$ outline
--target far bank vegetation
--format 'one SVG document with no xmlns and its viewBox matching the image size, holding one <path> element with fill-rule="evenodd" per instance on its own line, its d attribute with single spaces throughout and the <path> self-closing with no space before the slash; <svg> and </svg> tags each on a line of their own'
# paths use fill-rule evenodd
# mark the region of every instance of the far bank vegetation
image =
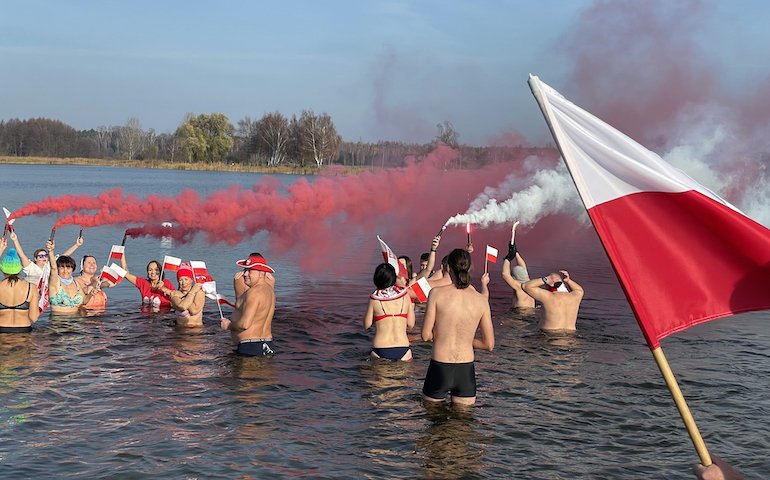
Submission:
<svg viewBox="0 0 770 480">
<path fill-rule="evenodd" d="M 389 141 L 371 142 L 345 142 L 337 132 L 331 117 L 327 113 L 317 114 L 308 110 L 288 118 L 278 112 L 265 113 L 258 121 L 246 116 L 233 125 L 223 113 L 188 114 L 174 133 L 158 133 L 153 129 L 144 130 L 139 119 L 129 118 L 125 125 L 101 126 L 87 130 L 78 130 L 58 120 L 44 118 L 0 120 L 0 162 L 17 163 L 57 163 L 115 165 L 134 167 L 271 172 L 313 174 L 331 165 L 354 171 L 364 169 L 403 167 L 406 157 L 426 155 L 440 142 L 459 150 L 458 158 L 450 168 L 471 168 L 506 160 L 519 159 L 545 150 L 514 146 L 475 147 L 459 144 L 459 134 L 449 122 L 438 123 L 436 137 L 429 144 L 413 144 Z"/>
</svg>

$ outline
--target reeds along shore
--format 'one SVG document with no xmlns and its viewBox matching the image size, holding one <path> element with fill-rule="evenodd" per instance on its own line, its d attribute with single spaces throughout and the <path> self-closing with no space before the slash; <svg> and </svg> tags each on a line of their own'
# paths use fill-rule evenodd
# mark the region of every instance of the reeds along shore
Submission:
<svg viewBox="0 0 770 480">
<path fill-rule="evenodd" d="M 192 163 L 182 162 L 172 162 L 157 160 L 135 160 L 79 158 L 35 157 L 22 157 L 0 156 L 0 164 L 68 165 L 106 166 L 111 167 L 146 168 L 177 170 L 218 171 L 281 174 L 314 175 L 320 173 L 326 167 L 308 166 L 290 166 L 286 165 L 272 166 L 247 165 L 234 163 L 217 162 L 211 163 L 196 162 Z M 359 167 L 343 167 L 335 166 L 335 173 L 352 174 L 367 169 Z"/>
</svg>

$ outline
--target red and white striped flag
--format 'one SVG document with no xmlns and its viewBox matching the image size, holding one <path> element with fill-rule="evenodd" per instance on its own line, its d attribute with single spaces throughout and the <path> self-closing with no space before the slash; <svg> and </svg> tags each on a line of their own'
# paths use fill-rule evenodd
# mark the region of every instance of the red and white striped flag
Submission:
<svg viewBox="0 0 770 480">
<path fill-rule="evenodd" d="M 591 220 L 611 262 L 650 349 L 657 349 L 662 338 L 700 323 L 743 312 L 770 309 L 770 267 L 770 231 L 664 160 L 656 154 L 571 102 L 532 75 L 529 83 L 546 119 Z"/>
<path fill-rule="evenodd" d="M 213 278 L 209 274 L 205 262 L 201 261 L 190 261 L 190 265 L 193 271 L 193 275 L 195 279 L 196 283 L 201 283 L 201 284 L 213 281 Z"/>
<path fill-rule="evenodd" d="M 398 276 L 402 277 L 407 278 L 408 274 L 405 267 L 398 260 L 398 258 L 383 240 L 378 236 L 377 237 L 379 242 L 382 250 L 382 254 L 385 262 L 393 266 Z"/>
<path fill-rule="evenodd" d="M 120 261 L 122 260 L 124 256 L 125 246 L 117 245 L 112 245 L 108 261 L 113 260 Z"/>
<path fill-rule="evenodd" d="M 486 250 L 486 260 L 495 264 L 498 256 L 498 249 L 495 248 L 489 245 L 487 245 Z"/>
<path fill-rule="evenodd" d="M 417 297 L 420 302 L 426 302 L 431 288 L 428 281 L 423 276 L 417 280 L 418 281 L 410 286 L 410 287 L 415 293 Z"/>
<path fill-rule="evenodd" d="M 165 271 L 174 272 L 178 271 L 179 267 L 182 262 L 181 258 L 165 255 L 163 263 L 163 270 Z"/>
<path fill-rule="evenodd" d="M 101 275 L 102 278 L 116 284 L 120 283 L 125 276 L 127 272 L 123 268 L 113 262 L 110 266 L 105 266 L 102 268 Z"/>
</svg>

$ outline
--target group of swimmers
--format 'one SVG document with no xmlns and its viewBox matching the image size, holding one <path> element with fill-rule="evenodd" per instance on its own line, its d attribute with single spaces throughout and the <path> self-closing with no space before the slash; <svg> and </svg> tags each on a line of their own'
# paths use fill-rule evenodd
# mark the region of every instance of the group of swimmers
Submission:
<svg viewBox="0 0 770 480">
<path fill-rule="evenodd" d="M 494 346 L 494 333 L 489 304 L 489 273 L 482 274 L 480 293 L 471 284 L 471 260 L 472 244 L 453 250 L 442 259 L 440 270 L 433 272 L 437 252 L 441 239 L 440 235 L 433 238 L 430 250 L 420 256 L 420 271 L 413 274 L 411 260 L 407 257 L 399 257 L 399 274 L 391 263 L 382 263 L 376 267 L 373 278 L 376 289 L 370 296 L 363 322 L 364 329 L 375 328 L 371 357 L 399 361 L 410 361 L 412 357 L 408 333 L 415 325 L 414 301 L 418 296 L 413 287 L 418 286 L 421 278 L 426 278 L 429 290 L 421 332 L 422 341 L 432 341 L 432 352 L 422 391 L 423 397 L 427 402 L 450 400 L 454 404 L 470 405 L 475 403 L 476 385 L 474 362 L 474 349 L 492 350 Z M 581 286 L 571 278 L 566 270 L 533 280 L 529 278 L 526 264 L 517 249 L 515 236 L 517 221 L 513 224 L 511 240 L 503 267 L 503 277 L 513 290 L 515 307 L 519 309 L 534 309 L 536 300 L 542 304 L 540 329 L 551 332 L 575 332 L 578 309 L 584 293 Z M 480 329 L 480 339 L 475 335 Z"/>
<path fill-rule="evenodd" d="M 14 246 L 9 248 L 6 236 L 0 237 L 0 269 L 5 277 L 0 283 L 0 333 L 24 333 L 32 331 L 32 325 L 50 305 L 51 313 L 73 315 L 104 311 L 108 299 L 104 289 L 114 287 L 114 283 L 97 274 L 98 264 L 93 256 L 85 255 L 80 263 L 80 275 L 74 275 L 76 264 L 71 255 L 84 243 L 80 235 L 74 245 L 59 256 L 55 256 L 55 241 L 49 238 L 44 249 L 36 249 L 31 260 L 26 256 L 15 231 L 11 229 L 9 237 Z M 273 270 L 260 253 L 254 252 L 235 264 L 244 269 L 236 273 L 233 282 L 236 298 L 234 311 L 230 319 L 223 316 L 220 321 L 222 329 L 230 331 L 237 354 L 251 356 L 273 354 L 271 325 L 275 307 Z M 176 311 L 175 323 L 180 327 L 203 327 L 202 314 L 206 296 L 201 279 L 197 279 L 190 263 L 182 263 L 176 272 L 178 287 L 174 288 L 170 281 L 163 277 L 161 263 L 154 259 L 147 264 L 145 279 L 128 272 L 126 259 L 124 254 L 121 259 L 126 279 L 139 290 L 143 305 L 152 311 Z"/>
<path fill-rule="evenodd" d="M 432 342 L 432 352 L 422 390 L 423 399 L 429 403 L 446 401 L 448 395 L 452 404 L 473 405 L 476 398 L 475 349 L 494 350 L 495 342 L 489 303 L 489 273 L 482 274 L 480 293 L 471 284 L 471 244 L 452 250 L 441 262 L 441 269 L 434 272 L 436 254 L 441 240 L 439 235 L 433 239 L 430 250 L 421 256 L 420 272 L 413 273 L 409 257 L 398 258 L 406 274 L 399 274 L 391 263 L 382 263 L 376 267 L 373 280 L 377 289 L 371 294 L 363 323 L 365 329 L 376 326 L 371 354 L 373 358 L 409 362 L 412 358 L 408 331 L 415 327 L 415 291 L 410 287 L 425 277 L 430 288 L 420 335 L 423 341 Z M 46 242 L 46 248 L 34 250 L 33 259 L 26 258 L 15 231 L 11 231 L 10 238 L 16 248 L 7 248 L 6 236 L 0 237 L 0 270 L 6 276 L 0 283 L 0 333 L 29 332 L 49 302 L 53 313 L 72 313 L 84 310 L 103 310 L 108 299 L 103 289 L 115 286 L 96 274 L 98 266 L 95 257 L 87 255 L 82 258 L 80 276 L 73 276 L 76 265 L 71 256 L 83 243 L 82 236 L 62 255 L 56 257 L 53 238 Z M 220 327 L 230 333 L 236 354 L 246 356 L 271 356 L 275 351 L 271 329 L 275 306 L 275 271 L 257 251 L 235 264 L 243 269 L 232 277 L 236 300 L 232 318 L 220 317 Z M 513 225 L 508 251 L 503 264 L 503 278 L 513 291 L 513 306 L 518 309 L 533 309 L 536 301 L 541 304 L 539 329 L 548 332 L 574 332 L 583 289 L 565 270 L 531 280 L 526 265 L 516 246 L 516 221 Z M 126 279 L 140 290 L 143 303 L 156 311 L 173 309 L 178 312 L 177 325 L 200 328 L 205 294 L 190 265 L 182 264 L 177 271 L 178 289 L 162 276 L 162 265 L 154 259 L 146 265 L 146 279 L 128 273 L 125 255 L 121 259 Z M 735 480 L 743 477 L 730 466 L 715 456 L 713 465 L 693 467 L 697 478 L 704 480 Z"/>
</svg>

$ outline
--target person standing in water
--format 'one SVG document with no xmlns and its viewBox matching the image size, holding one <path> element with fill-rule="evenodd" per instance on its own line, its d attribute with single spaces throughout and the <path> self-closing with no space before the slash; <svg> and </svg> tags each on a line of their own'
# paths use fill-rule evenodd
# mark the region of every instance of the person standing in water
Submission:
<svg viewBox="0 0 770 480">
<path fill-rule="evenodd" d="M 272 322 L 275 310 L 274 274 L 275 270 L 269 266 L 263 256 L 255 252 L 245 259 L 237 261 L 236 265 L 243 267 L 243 273 L 234 277 L 234 284 L 236 295 L 236 305 L 231 318 L 221 317 L 220 324 L 222 329 L 230 332 L 237 354 L 243 356 L 268 356 L 275 353 L 272 332 Z"/>
<path fill-rule="evenodd" d="M 455 249 L 448 255 L 448 271 L 453 284 L 433 288 L 429 295 L 422 332 L 422 340 L 433 341 L 432 353 L 422 392 L 424 400 L 428 402 L 446 401 L 447 394 L 451 395 L 451 403 L 461 405 L 471 405 L 475 403 L 476 397 L 475 359 L 474 349 L 493 350 L 495 342 L 488 297 L 476 291 L 470 282 L 471 258 L 469 252 L 463 249 Z M 484 290 L 489 282 L 489 276 L 486 272 L 481 279 Z M 476 331 L 481 328 L 481 338 L 475 338 Z"/>
</svg>

